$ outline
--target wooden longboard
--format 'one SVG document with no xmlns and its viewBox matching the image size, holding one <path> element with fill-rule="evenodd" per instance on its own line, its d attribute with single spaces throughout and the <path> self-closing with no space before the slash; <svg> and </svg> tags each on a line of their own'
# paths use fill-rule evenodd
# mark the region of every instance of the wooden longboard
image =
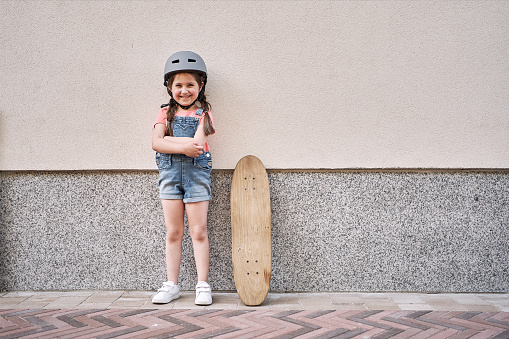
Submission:
<svg viewBox="0 0 509 339">
<path fill-rule="evenodd" d="M 271 222 L 270 193 L 267 173 L 262 163 L 257 157 L 249 155 L 244 157 L 238 162 L 233 175 L 231 190 L 231 213 L 233 270 L 235 283 L 240 299 L 248 306 L 260 305 L 265 299 L 269 291 L 272 265 Z"/>
</svg>

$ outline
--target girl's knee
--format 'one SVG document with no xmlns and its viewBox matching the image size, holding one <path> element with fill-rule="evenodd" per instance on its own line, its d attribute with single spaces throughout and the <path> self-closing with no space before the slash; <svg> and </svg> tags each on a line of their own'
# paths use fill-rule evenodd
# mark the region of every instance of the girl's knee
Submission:
<svg viewBox="0 0 509 339">
<path fill-rule="evenodd" d="M 206 226 L 204 227 L 194 227 L 190 233 L 192 240 L 195 241 L 201 242 L 207 240 L 208 238 L 207 230 Z"/>
<path fill-rule="evenodd" d="M 166 236 L 166 241 L 171 243 L 174 242 L 182 241 L 183 237 L 183 232 L 179 230 L 168 230 Z"/>
</svg>

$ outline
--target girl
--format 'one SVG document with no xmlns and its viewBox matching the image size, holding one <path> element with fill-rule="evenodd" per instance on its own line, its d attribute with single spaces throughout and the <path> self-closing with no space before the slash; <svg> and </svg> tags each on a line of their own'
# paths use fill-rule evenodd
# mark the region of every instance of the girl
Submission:
<svg viewBox="0 0 509 339">
<path fill-rule="evenodd" d="M 174 54 L 167 60 L 164 73 L 164 84 L 171 98 L 169 104 L 162 105 L 154 126 L 152 141 L 152 147 L 156 152 L 156 161 L 159 171 L 159 188 L 167 232 L 166 239 L 166 258 L 167 280 L 152 299 L 152 303 L 168 303 L 181 295 L 178 280 L 184 231 L 184 213 L 187 214 L 189 230 L 192 240 L 198 278 L 195 303 L 199 305 L 208 305 L 212 303 L 211 289 L 208 283 L 209 261 L 209 246 L 207 230 L 207 216 L 209 201 L 211 197 L 210 178 L 212 159 L 206 137 L 215 132 L 212 123 L 212 117 L 209 111 L 210 105 L 205 98 L 205 87 L 207 79 L 207 72 L 205 64 L 201 57 L 194 52 L 183 51 Z"/>
</svg>

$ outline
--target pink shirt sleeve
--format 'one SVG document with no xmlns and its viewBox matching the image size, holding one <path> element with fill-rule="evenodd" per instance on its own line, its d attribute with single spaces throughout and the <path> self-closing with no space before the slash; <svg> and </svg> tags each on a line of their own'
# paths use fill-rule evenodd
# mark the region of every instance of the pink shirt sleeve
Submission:
<svg viewBox="0 0 509 339">
<path fill-rule="evenodd" d="M 157 124 L 164 124 L 166 127 L 167 123 L 167 108 L 165 107 L 160 110 L 157 116 L 155 121 L 154 126 Z"/>
</svg>

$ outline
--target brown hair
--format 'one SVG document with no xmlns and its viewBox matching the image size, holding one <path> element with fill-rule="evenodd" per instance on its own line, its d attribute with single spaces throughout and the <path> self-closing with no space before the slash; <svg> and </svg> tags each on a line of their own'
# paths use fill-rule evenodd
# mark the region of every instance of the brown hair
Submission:
<svg viewBox="0 0 509 339">
<path fill-rule="evenodd" d="M 216 133 L 213 127 L 211 119 L 208 112 L 211 106 L 207 100 L 204 91 L 201 96 L 199 95 L 197 102 L 204 112 L 204 132 L 206 136 Z M 173 137 L 173 132 L 171 127 L 171 123 L 174 119 L 177 109 L 178 105 L 176 101 L 172 97 L 168 106 L 167 114 L 167 118 L 168 122 L 166 130 L 166 134 Z M 206 75 L 200 73 L 189 71 L 191 72 L 185 72 L 193 75 L 193 76 L 200 86 L 205 86 Z M 171 97 L 171 87 L 175 77 L 176 73 L 168 77 L 167 86 L 167 90 Z M 201 89 L 204 90 L 204 87 Z"/>
</svg>

